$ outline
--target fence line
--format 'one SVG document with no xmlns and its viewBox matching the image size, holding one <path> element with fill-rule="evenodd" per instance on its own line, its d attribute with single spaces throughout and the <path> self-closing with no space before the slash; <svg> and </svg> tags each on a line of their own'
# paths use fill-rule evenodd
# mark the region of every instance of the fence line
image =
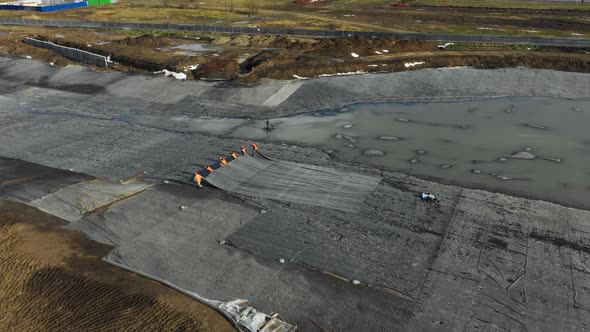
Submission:
<svg viewBox="0 0 590 332">
<path fill-rule="evenodd" d="M 322 37 L 343 37 L 347 36 L 378 37 L 392 37 L 398 39 L 443 42 L 456 42 L 502 44 L 521 44 L 541 46 L 555 46 L 585 48 L 590 48 L 590 39 L 582 38 L 573 38 L 522 36 L 441 34 L 421 33 L 349 31 L 345 30 L 319 30 L 269 27 L 254 28 L 250 27 L 239 27 L 220 25 L 192 24 L 152 23 L 129 22 L 85 21 L 45 19 L 30 19 L 14 17 L 0 17 L 0 25 L 14 25 L 88 28 L 133 29 L 180 31 L 211 33 L 238 34 L 267 34 L 301 36 Z"/>
<path fill-rule="evenodd" d="M 51 42 L 44 41 L 26 37 L 25 42 L 31 45 L 38 47 L 49 49 L 61 55 L 66 58 L 79 62 L 96 65 L 102 67 L 108 67 L 109 60 L 108 57 L 69 47 L 58 45 Z"/>
</svg>

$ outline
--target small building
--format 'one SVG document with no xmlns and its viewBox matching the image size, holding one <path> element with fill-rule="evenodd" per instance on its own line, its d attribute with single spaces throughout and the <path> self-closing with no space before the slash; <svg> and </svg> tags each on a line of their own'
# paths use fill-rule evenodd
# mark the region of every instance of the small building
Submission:
<svg viewBox="0 0 590 332">
<path fill-rule="evenodd" d="M 106 4 L 110 4 L 112 0 L 82 0 L 84 1 L 76 0 L 22 0 L 0 4 L 0 9 L 9 10 L 23 10 L 44 12 L 77 8 Z"/>
</svg>

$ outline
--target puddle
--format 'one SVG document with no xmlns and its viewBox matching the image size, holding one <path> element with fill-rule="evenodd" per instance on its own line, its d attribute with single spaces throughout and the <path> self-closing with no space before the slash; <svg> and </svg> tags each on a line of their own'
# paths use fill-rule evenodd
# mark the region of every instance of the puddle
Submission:
<svg viewBox="0 0 590 332">
<path fill-rule="evenodd" d="M 590 182 L 590 149 L 588 145 L 588 124 L 590 120 L 590 101 L 571 100 L 552 98 L 511 97 L 465 102 L 360 104 L 347 106 L 343 112 L 338 110 L 271 120 L 274 127 L 269 133 L 262 129 L 265 121 L 249 123 L 235 129 L 231 135 L 235 137 L 315 146 L 323 149 L 339 160 L 377 166 L 426 178 L 435 178 L 445 182 L 539 198 L 577 206 L 590 206 L 586 199 Z"/>
<path fill-rule="evenodd" d="M 206 52 L 211 51 L 216 51 L 216 49 L 205 45 L 206 44 L 194 43 L 192 44 L 184 44 L 171 47 L 171 49 L 175 50 L 179 50 L 183 53 L 187 55 L 194 56 L 200 55 Z"/>
</svg>

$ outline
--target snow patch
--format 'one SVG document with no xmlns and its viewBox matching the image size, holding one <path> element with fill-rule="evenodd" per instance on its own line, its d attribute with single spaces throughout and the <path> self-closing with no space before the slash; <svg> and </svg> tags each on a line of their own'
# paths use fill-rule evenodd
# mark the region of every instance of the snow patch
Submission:
<svg viewBox="0 0 590 332">
<path fill-rule="evenodd" d="M 445 44 L 438 45 L 438 48 L 442 49 L 446 49 L 449 45 L 450 46 L 454 45 L 454 43 L 449 42 L 447 43 L 443 43 Z"/>
<path fill-rule="evenodd" d="M 503 29 L 495 28 L 483 27 L 479 27 L 476 29 L 481 30 L 487 30 L 502 31 L 506 31 Z"/>
<path fill-rule="evenodd" d="M 404 65 L 406 68 L 413 67 L 419 65 L 425 64 L 425 62 L 424 61 L 420 61 L 418 62 L 414 62 L 404 63 Z"/>
<path fill-rule="evenodd" d="M 382 52 L 385 53 L 389 53 L 389 50 L 383 49 Z"/>
<path fill-rule="evenodd" d="M 366 74 L 367 72 L 358 70 L 360 71 L 352 72 L 341 73 L 329 74 L 323 74 L 317 76 L 319 77 L 323 77 L 340 76 L 351 75 L 362 74 Z"/>
<path fill-rule="evenodd" d="M 305 80 L 310 78 L 307 77 L 303 77 L 293 74 L 292 76 L 297 79 Z"/>
<path fill-rule="evenodd" d="M 375 51 L 375 54 L 382 55 L 380 54 L 384 54 L 383 53 L 379 51 Z"/>
<path fill-rule="evenodd" d="M 358 58 L 359 56 L 359 55 L 353 52 L 352 54 L 351 52 L 351 56 L 355 58 Z"/>
<path fill-rule="evenodd" d="M 185 68 L 185 71 L 190 71 L 195 70 L 201 65 L 199 64 L 194 64 L 196 65 L 191 65 Z"/>
<path fill-rule="evenodd" d="M 173 76 L 175 78 L 179 80 L 184 80 L 187 78 L 186 74 L 169 71 L 165 69 L 164 70 L 156 72 L 153 73 L 155 74 L 159 74 L 163 73 L 165 77 Z"/>
</svg>

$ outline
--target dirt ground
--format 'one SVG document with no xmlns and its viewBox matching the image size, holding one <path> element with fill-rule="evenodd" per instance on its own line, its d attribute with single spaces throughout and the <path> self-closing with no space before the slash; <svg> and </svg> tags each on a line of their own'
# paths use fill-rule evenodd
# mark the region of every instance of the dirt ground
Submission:
<svg viewBox="0 0 590 332">
<path fill-rule="evenodd" d="M 122 270 L 99 260 L 112 248 L 89 240 L 79 232 L 62 229 L 64 221 L 22 204 L 0 199 L 0 300 L 0 331 L 32 331 L 63 330 L 64 326 L 73 331 L 105 330 L 132 331 L 235 331 L 230 323 L 223 317 L 208 307 L 156 282 Z"/>
<path fill-rule="evenodd" d="M 0 53 L 36 59 L 58 66 L 63 66 L 75 63 L 48 50 L 35 47 L 24 43 L 25 36 L 51 41 L 58 44 L 110 56 L 115 63 L 108 69 L 118 71 L 130 71 L 150 74 L 165 70 L 185 73 L 188 79 L 219 80 L 245 82 L 255 82 L 263 78 L 288 79 L 355 72 L 393 72 L 416 69 L 461 66 L 484 68 L 524 67 L 583 72 L 590 72 L 590 50 L 502 45 L 438 45 L 432 42 L 420 41 L 395 40 L 391 38 L 360 38 L 356 37 L 329 39 L 294 37 L 275 35 L 234 35 L 160 34 L 152 32 L 140 35 L 127 31 L 19 27 L 15 28 L 5 28 L 7 33 L 0 35 Z M 412 62 L 421 62 L 416 66 L 406 66 Z"/>
<path fill-rule="evenodd" d="M 121 21 L 208 24 L 224 24 L 236 26 L 264 27 L 279 27 L 381 31 L 441 32 L 465 34 L 499 34 L 540 36 L 585 37 L 590 36 L 590 8 L 588 4 L 578 5 L 573 2 L 536 3 L 513 1 L 494 2 L 486 1 L 459 1 L 415 0 L 393 1 L 361 0 L 342 1 L 334 0 L 298 4 L 293 1 L 274 1 L 269 0 L 253 1 L 242 0 L 228 1 L 215 0 L 204 2 L 177 0 L 120 0 L 118 3 L 106 6 L 88 7 L 64 11 L 41 13 L 0 11 L 0 15 L 19 16 L 34 18 L 48 18 L 101 21 Z"/>
</svg>

